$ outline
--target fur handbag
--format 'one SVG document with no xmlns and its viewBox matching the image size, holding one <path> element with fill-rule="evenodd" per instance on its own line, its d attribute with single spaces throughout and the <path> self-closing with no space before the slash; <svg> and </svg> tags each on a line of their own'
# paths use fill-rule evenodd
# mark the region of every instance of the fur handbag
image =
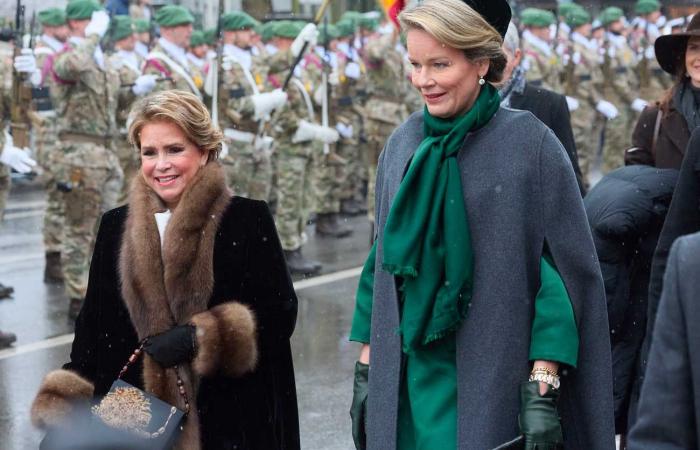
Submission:
<svg viewBox="0 0 700 450">
<path fill-rule="evenodd" d="M 49 431 L 40 446 L 40 450 L 112 449 L 129 450 L 162 450 L 171 449 L 175 444 L 182 429 L 181 424 L 185 420 L 188 411 L 183 411 L 127 383 L 121 379 L 128 369 L 143 353 L 143 343 L 133 353 L 106 395 L 100 402 L 89 409 L 77 410 L 66 423 Z M 189 403 L 185 389 L 175 366 L 180 393 L 189 411 Z"/>
</svg>

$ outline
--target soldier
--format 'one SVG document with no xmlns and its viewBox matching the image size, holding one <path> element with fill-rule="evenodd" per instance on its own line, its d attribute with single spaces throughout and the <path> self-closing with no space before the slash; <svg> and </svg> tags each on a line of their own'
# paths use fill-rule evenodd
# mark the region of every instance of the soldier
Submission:
<svg viewBox="0 0 700 450">
<path fill-rule="evenodd" d="M 272 111 L 284 105 L 287 97 L 281 90 L 265 93 L 261 93 L 252 70 L 253 66 L 250 54 L 234 44 L 242 42 L 241 35 L 247 36 L 256 23 L 250 16 L 241 12 L 233 12 L 224 15 L 220 21 L 223 32 L 224 54 L 223 77 L 219 91 L 219 122 L 224 132 L 228 152 L 222 156 L 221 160 L 227 174 L 229 184 L 237 195 L 260 200 L 269 201 L 273 175 L 271 160 L 272 144 L 271 139 L 264 135 L 264 123 Z M 242 54 L 249 55 L 239 60 Z"/>
<path fill-rule="evenodd" d="M 631 133 L 635 120 L 635 113 L 640 113 L 646 105 L 645 101 L 638 98 L 633 88 L 636 84 L 636 76 L 633 69 L 634 53 L 628 44 L 623 21 L 624 17 L 623 11 L 617 7 L 609 7 L 602 11 L 599 19 L 606 30 L 604 45 L 603 77 L 604 81 L 602 95 L 616 107 L 619 113 L 617 117 L 608 121 L 605 126 L 605 137 L 603 145 L 603 161 L 602 172 L 605 174 L 624 165 L 624 156 L 626 149 L 631 146 Z"/>
<path fill-rule="evenodd" d="M 259 22 L 244 12 L 233 12 L 225 15 L 221 18 L 226 18 L 225 25 L 222 21 L 222 27 L 224 31 L 224 54 L 234 56 L 247 70 L 252 70 L 253 62 L 252 45 L 254 32 L 254 28 L 259 25 Z"/>
<path fill-rule="evenodd" d="M 368 204 L 367 211 L 370 222 L 374 224 L 374 185 L 379 155 L 383 148 L 387 139 L 394 129 L 406 119 L 408 112 L 405 102 L 406 93 L 409 88 L 404 69 L 404 57 L 396 48 L 399 31 L 395 30 L 393 34 L 364 36 L 368 41 L 363 51 L 364 60 L 367 71 L 367 101 L 363 107 L 366 114 L 364 123 L 367 140 L 368 181 L 367 198 Z M 361 23 L 361 27 L 367 30 L 378 25 L 369 20 L 365 19 Z"/>
<path fill-rule="evenodd" d="M 57 180 L 54 173 L 55 168 L 60 166 L 61 153 L 58 148 L 57 119 L 51 95 L 51 86 L 53 82 L 49 70 L 57 53 L 63 50 L 70 32 L 67 25 L 65 11 L 56 7 L 39 12 L 38 18 L 44 33 L 37 38 L 34 52 L 38 67 L 42 72 L 41 85 L 33 90 L 33 99 L 35 114 L 32 114 L 32 123 L 35 139 L 35 153 L 37 160 L 43 171 L 42 177 L 46 191 L 46 206 L 44 214 L 43 233 L 45 256 L 44 282 L 61 282 L 63 278 L 61 258 L 64 224 L 63 196 L 56 187 Z"/>
<path fill-rule="evenodd" d="M 572 29 L 571 38 L 567 52 L 567 62 L 564 88 L 570 104 L 572 128 L 579 158 L 579 163 L 584 181 L 587 185 L 591 167 L 597 154 L 598 144 L 596 129 L 596 110 L 606 109 L 609 114 L 614 106 L 604 101 L 600 91 L 603 82 L 603 78 L 597 46 L 590 40 L 591 24 L 591 16 L 582 8 L 576 8 L 567 12 L 566 19 L 567 23 Z"/>
<path fill-rule="evenodd" d="M 119 72 L 120 86 L 119 90 L 116 116 L 118 135 L 115 140 L 115 148 L 124 176 L 124 181 L 120 196 L 119 203 L 126 202 L 132 178 L 137 173 L 139 166 L 139 156 L 127 139 L 127 121 L 130 110 L 137 97 L 149 92 L 156 84 L 155 75 L 142 75 L 142 68 L 144 61 L 135 51 L 136 37 L 133 30 L 131 19 L 127 16 L 115 16 L 112 23 L 110 36 L 114 44 L 115 51 L 109 58 L 110 65 Z"/>
<path fill-rule="evenodd" d="M 204 32 L 200 30 L 194 30 L 190 38 L 189 50 L 187 53 L 188 60 L 197 67 L 200 71 L 204 72 L 207 61 L 207 55 L 209 48 L 205 38 Z"/>
<path fill-rule="evenodd" d="M 305 241 L 305 226 L 310 214 L 314 209 L 314 200 L 311 177 L 315 160 L 314 152 L 319 151 L 315 143 L 328 144 L 336 143 L 339 137 L 336 130 L 315 123 L 311 95 L 314 91 L 313 86 L 306 85 L 294 75 L 287 91 L 288 97 L 287 103 L 276 111 L 272 119 L 276 143 L 275 151 L 277 180 L 277 200 L 276 219 L 278 231 L 289 269 L 292 273 L 307 274 L 315 274 L 321 270 L 321 263 L 304 258 L 301 249 Z M 296 24 L 289 22 L 278 22 L 273 29 L 278 52 L 271 59 L 268 80 L 274 88 L 281 88 L 295 60 L 306 42 L 312 47 L 317 36 L 317 28 L 312 24 L 308 24 L 300 31 Z"/>
<path fill-rule="evenodd" d="M 189 91 L 202 98 L 203 79 L 201 73 L 188 59 L 186 54 L 193 28 L 194 18 L 186 8 L 176 5 L 167 5 L 158 10 L 155 16 L 155 20 L 160 27 L 161 36 L 147 58 L 144 68 L 144 73 L 159 76 L 155 90 L 166 90 L 175 89 Z"/>
<path fill-rule="evenodd" d="M 150 21 L 143 19 L 134 19 L 132 22 L 136 38 L 135 51 L 140 57 L 145 59 L 150 51 L 151 39 L 151 30 Z"/>
<path fill-rule="evenodd" d="M 637 56 L 637 65 L 636 70 L 639 81 L 639 97 L 648 102 L 660 100 L 666 90 L 672 86 L 672 79 L 661 69 L 655 56 L 654 44 L 660 33 L 656 23 L 661 16 L 661 6 L 658 0 L 638 0 L 635 6 L 635 13 L 639 15 L 635 21 L 636 25 L 632 41 L 632 46 Z"/>
<path fill-rule="evenodd" d="M 560 76 L 561 72 L 561 64 L 558 56 L 553 48 L 550 28 L 555 22 L 555 16 L 549 11 L 533 8 L 526 8 L 521 15 L 521 23 L 525 28 L 522 35 L 523 59 L 523 66 L 525 70 L 528 83 L 534 86 L 540 86 L 556 92 L 561 92 Z"/>
<path fill-rule="evenodd" d="M 109 17 L 95 0 L 73 0 L 66 6 L 66 14 L 72 35 L 69 48 L 55 57 L 52 73 L 56 80 L 58 131 L 63 160 L 55 175 L 61 182 L 65 212 L 65 232 L 62 261 L 66 294 L 70 300 L 69 317 L 76 317 L 86 293 L 89 264 L 99 218 L 104 211 L 114 207 L 123 182 L 123 174 L 112 148 L 112 139 L 116 132 L 116 113 L 119 84 L 119 74 L 111 65 L 103 53 L 99 43 L 109 27 Z"/>
</svg>

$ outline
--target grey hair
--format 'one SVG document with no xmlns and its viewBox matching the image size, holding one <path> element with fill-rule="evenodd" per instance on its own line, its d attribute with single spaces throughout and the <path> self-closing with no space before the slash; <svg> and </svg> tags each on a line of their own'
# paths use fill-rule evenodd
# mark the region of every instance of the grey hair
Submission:
<svg viewBox="0 0 700 450">
<path fill-rule="evenodd" d="M 504 45 L 510 52 L 515 53 L 516 50 L 520 48 L 520 39 L 518 30 L 516 25 L 512 21 L 509 25 L 507 32 L 504 38 Z"/>
</svg>

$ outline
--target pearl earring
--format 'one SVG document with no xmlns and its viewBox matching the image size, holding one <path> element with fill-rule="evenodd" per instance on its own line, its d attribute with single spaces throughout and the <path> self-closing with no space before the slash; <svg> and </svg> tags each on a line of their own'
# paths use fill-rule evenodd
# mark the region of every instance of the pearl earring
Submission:
<svg viewBox="0 0 700 450">
<path fill-rule="evenodd" d="M 480 76 L 478 83 L 481 86 L 483 86 L 486 82 L 483 76 Z"/>
</svg>

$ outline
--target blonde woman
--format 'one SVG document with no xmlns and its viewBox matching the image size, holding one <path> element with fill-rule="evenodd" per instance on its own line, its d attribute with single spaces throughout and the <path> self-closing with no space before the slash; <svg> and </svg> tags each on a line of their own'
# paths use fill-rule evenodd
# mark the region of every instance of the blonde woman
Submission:
<svg viewBox="0 0 700 450">
<path fill-rule="evenodd" d="M 70 362 L 46 376 L 32 407 L 32 422 L 41 427 L 58 423 L 74 406 L 91 398 L 104 396 L 132 353 L 145 338 L 143 357 L 123 378 L 188 413 L 176 448 L 189 450 L 234 448 L 259 450 L 299 448 L 297 409 L 289 340 L 295 325 L 297 302 L 271 215 L 265 203 L 232 196 L 225 183 L 222 169 L 217 160 L 223 136 L 213 125 L 204 104 L 190 92 L 166 91 L 145 98 L 132 109 L 129 138 L 140 155 L 141 171 L 132 184 L 128 205 L 111 211 L 103 215 L 94 251 L 86 300 L 77 320 Z"/>
<path fill-rule="evenodd" d="M 388 140 L 379 160 L 376 195 L 377 239 L 361 277 L 351 339 L 363 344 L 356 371 L 352 412 L 355 446 L 375 450 L 491 449 L 519 437 L 513 444 L 529 449 L 614 449 L 611 369 L 605 296 L 597 259 L 573 169 L 558 139 L 530 113 L 500 107 L 500 98 L 492 83 L 500 81 L 506 60 L 501 48 L 511 12 L 506 0 L 463 3 L 458 0 L 429 0 L 400 14 L 412 68 L 412 83 L 426 101 L 425 111 L 412 115 Z"/>
</svg>

